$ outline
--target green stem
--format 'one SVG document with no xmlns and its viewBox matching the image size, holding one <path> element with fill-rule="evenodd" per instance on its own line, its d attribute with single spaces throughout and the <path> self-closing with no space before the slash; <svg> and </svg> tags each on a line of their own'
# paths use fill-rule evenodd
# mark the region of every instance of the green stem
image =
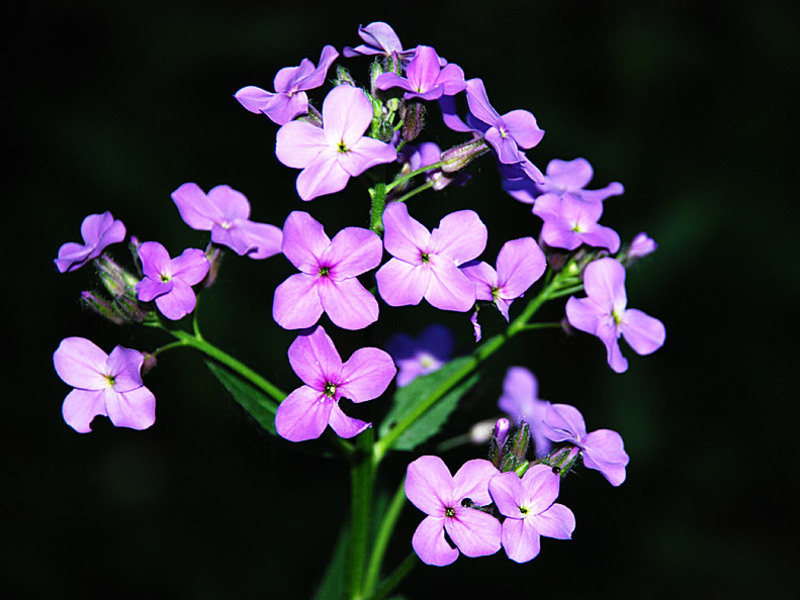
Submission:
<svg viewBox="0 0 800 600">
<path fill-rule="evenodd" d="M 369 538 L 371 505 L 375 473 L 375 469 L 371 460 L 374 441 L 374 435 L 371 430 L 367 430 L 356 438 L 356 449 L 351 458 L 351 516 L 348 555 L 348 577 L 347 581 L 350 600 L 360 600 L 363 596 L 364 576 Z"/>
<path fill-rule="evenodd" d="M 381 600 L 387 596 L 410 572 L 419 562 L 417 555 L 412 552 L 392 573 L 379 584 L 376 590 L 372 595 L 368 597 L 368 600 Z"/>
<path fill-rule="evenodd" d="M 405 478 L 403 478 L 385 513 L 379 529 L 377 535 L 368 566 L 364 589 L 367 594 L 372 593 L 375 588 L 380 572 L 386 550 L 398 518 L 405 504 Z"/>
<path fill-rule="evenodd" d="M 371 198 L 370 221 L 370 229 L 380 235 L 383 233 L 383 229 L 382 215 L 385 207 L 386 197 L 388 191 L 384 183 L 377 183 L 374 188 L 370 188 L 369 192 Z"/>
<path fill-rule="evenodd" d="M 441 168 L 443 163 L 440 160 L 439 162 L 431 164 L 410 172 L 398 178 L 386 185 L 386 194 L 396 187 L 418 175 L 423 174 L 429 171 Z"/>
<path fill-rule="evenodd" d="M 559 329 L 563 327 L 562 322 L 550 322 L 548 323 L 538 323 L 528 324 L 524 326 L 519 328 L 519 331 L 530 331 L 544 329 Z"/>
<path fill-rule="evenodd" d="M 424 184 L 414 189 L 397 199 L 397 202 L 404 202 L 414 196 L 434 186 L 434 181 L 429 181 Z"/>
</svg>

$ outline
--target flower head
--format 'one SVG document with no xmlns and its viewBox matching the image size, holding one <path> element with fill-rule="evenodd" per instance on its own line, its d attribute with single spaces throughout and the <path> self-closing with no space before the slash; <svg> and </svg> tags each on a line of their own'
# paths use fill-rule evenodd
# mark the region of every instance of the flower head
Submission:
<svg viewBox="0 0 800 600">
<path fill-rule="evenodd" d="M 575 516 L 566 506 L 554 502 L 558 495 L 560 479 L 547 465 L 535 465 L 526 471 L 522 479 L 513 471 L 495 475 L 489 482 L 489 492 L 500 513 L 506 517 L 502 525 L 502 544 L 509 558 L 519 563 L 526 562 L 538 555 L 540 548 L 540 536 L 562 539 L 570 539 L 575 527 Z"/>
<path fill-rule="evenodd" d="M 193 248 L 187 249 L 178 257 L 171 259 L 167 250 L 159 242 L 143 242 L 137 251 L 142 263 L 142 270 L 145 278 L 136 285 L 137 297 L 144 302 L 155 301 L 157 307 L 166 318 L 173 320 L 177 320 L 192 312 L 196 304 L 196 296 L 191 286 L 203 280 L 209 270 L 209 263 L 203 250 Z"/>
<path fill-rule="evenodd" d="M 399 369 L 396 381 L 397 387 L 404 387 L 419 376 L 426 375 L 440 369 L 451 356 L 455 341 L 451 331 L 445 326 L 435 323 L 425 328 L 418 339 L 414 339 L 406 334 L 395 334 L 387 341 L 386 348 L 395 361 Z"/>
<path fill-rule="evenodd" d="M 116 346 L 109 356 L 92 342 L 79 336 L 63 339 L 53 356 L 56 372 L 63 381 L 74 388 L 64 400 L 62 411 L 65 422 L 80 433 L 90 432 L 92 419 L 98 415 L 107 416 L 115 426 L 142 430 L 149 427 L 155 422 L 155 397 L 143 384 L 140 373 L 145 357 L 140 351 Z"/>
<path fill-rule="evenodd" d="M 605 248 L 615 253 L 620 247 L 620 236 L 611 228 L 599 225 L 598 221 L 603 212 L 603 204 L 598 201 L 585 201 L 570 192 L 566 192 L 561 196 L 551 193 L 545 193 L 536 199 L 532 212 L 544 221 L 541 233 L 543 241 L 551 247 L 573 250 L 584 244 L 595 247 Z"/>
<path fill-rule="evenodd" d="M 405 78 L 391 72 L 384 72 L 376 78 L 375 85 L 378 89 L 385 90 L 396 87 L 405 90 L 403 98 L 408 99 L 436 100 L 444 95 L 452 96 L 465 89 L 466 83 L 463 70 L 455 64 L 450 63 L 440 68 L 441 59 L 432 47 L 422 45 L 417 47 L 414 57 L 406 67 Z"/>
<path fill-rule="evenodd" d="M 108 212 L 89 215 L 83 221 L 81 227 L 81 233 L 84 243 L 82 244 L 71 242 L 63 244 L 59 249 L 58 256 L 54 261 L 60 273 L 76 270 L 88 262 L 98 257 L 108 245 L 123 241 L 126 234 L 125 226 L 121 221 L 113 219 L 112 213 Z"/>
<path fill-rule="evenodd" d="M 339 55 L 333 46 L 327 45 L 323 48 L 317 68 L 308 58 L 304 58 L 299 66 L 282 68 L 276 75 L 274 81 L 275 93 L 269 92 L 254 86 L 247 86 L 237 91 L 234 96 L 244 108 L 254 113 L 263 113 L 279 126 L 289 122 L 297 116 L 308 112 L 308 99 L 305 91 L 320 87 L 325 81 L 327 71 Z"/>
<path fill-rule="evenodd" d="M 453 563 L 458 557 L 460 552 L 470 557 L 492 555 L 500 549 L 501 524 L 489 514 L 466 506 L 468 498 L 474 505 L 483 506 L 491 502 L 488 490 L 489 479 L 499 472 L 489 461 L 478 459 L 467 461 L 453 477 L 441 458 L 434 456 L 422 456 L 408 465 L 405 491 L 408 499 L 418 508 L 428 515 L 417 528 L 412 539 L 412 547 L 423 562 L 436 566 L 443 566 Z M 445 531 L 456 547 L 452 548 L 445 538 Z"/>
<path fill-rule="evenodd" d="M 323 128 L 299 120 L 287 123 L 277 132 L 276 155 L 284 165 L 302 170 L 297 179 L 297 191 L 301 198 L 307 201 L 322 195 L 338 192 L 345 188 L 350 177 L 359 175 L 373 166 L 394 161 L 396 157 L 396 149 L 390 145 L 363 135 L 372 122 L 373 112 L 372 105 L 362 90 L 348 85 L 341 85 L 334 88 L 325 98 L 322 110 Z"/>
<path fill-rule="evenodd" d="M 541 277 L 546 268 L 546 260 L 544 254 L 534 239 L 527 237 L 506 242 L 499 252 L 497 262 L 497 271 L 485 262 L 473 261 L 462 266 L 461 270 L 476 286 L 476 299 L 494 302 L 505 319 L 509 321 L 509 309 L 512 302 L 523 295 L 533 283 Z"/>
<path fill-rule="evenodd" d="M 564 404 L 554 404 L 547 406 L 542 427 L 543 434 L 553 442 L 567 442 L 580 448 L 584 464 L 587 468 L 597 470 L 614 486 L 622 485 L 626 477 L 626 467 L 629 461 L 629 455 L 625 452 L 623 441 L 619 433 L 606 429 L 597 430 L 587 434 L 585 422 L 582 415 L 575 407 Z"/>
<path fill-rule="evenodd" d="M 604 258 L 588 264 L 584 273 L 584 288 L 588 297 L 580 299 L 571 296 L 566 305 L 566 312 L 569 323 L 575 328 L 599 337 L 606 347 L 608 363 L 614 371 L 620 373 L 627 370 L 628 363 L 621 353 L 618 340 L 621 335 L 640 356 L 650 354 L 662 346 L 666 336 L 664 325 L 658 320 L 636 309 L 627 309 L 627 300 L 625 288 L 625 268 L 614 258 Z"/>
<path fill-rule="evenodd" d="M 322 225 L 305 212 L 295 211 L 290 214 L 285 223 L 282 249 L 284 254 L 301 272 L 291 276 L 276 289 L 273 304 L 273 316 L 278 324 L 287 329 L 298 329 L 314 326 L 324 311 L 337 326 L 352 330 L 364 328 L 378 319 L 378 302 L 358 281 L 357 276 L 378 266 L 382 257 L 382 246 L 379 236 L 370 230 L 350 226 L 342 230 L 331 240 L 326 236 Z"/>
<path fill-rule="evenodd" d="M 390 356 L 381 349 L 369 347 L 356 350 L 347 362 L 343 363 L 331 339 L 322 327 L 318 326 L 310 333 L 299 335 L 288 350 L 289 363 L 305 385 L 291 392 L 278 407 L 275 422 L 278 433 L 284 438 L 295 442 L 318 438 L 328 425 L 342 438 L 350 438 L 365 430 L 371 424 L 346 416 L 337 403 L 343 396 L 357 403 L 375 399 L 384 392 L 397 372 Z"/>
<path fill-rule="evenodd" d="M 268 258 L 280 252 L 282 237 L 281 229 L 273 225 L 254 222 L 249 220 L 250 204 L 244 195 L 226 185 L 217 186 L 211 189 L 207 195 L 195 183 L 185 183 L 173 192 L 171 196 L 183 219 L 192 229 L 210 231 L 212 242 L 232 248 L 238 255 L 258 259 Z"/>
<path fill-rule="evenodd" d="M 359 26 L 359 35 L 365 43 L 355 47 L 346 46 L 343 50 L 343 55 L 348 58 L 361 55 L 366 56 L 382 55 L 386 57 L 396 56 L 402 59 L 407 58 L 415 53 L 415 49 L 404 50 L 397 34 L 386 22 L 372 22 L 366 26 Z"/>
<path fill-rule="evenodd" d="M 376 274 L 378 290 L 382 298 L 391 306 L 417 305 L 424 297 L 432 306 L 445 310 L 467 312 L 475 303 L 475 285 L 459 270 L 458 266 L 477 257 L 484 250 L 488 234 L 486 227 L 475 212 L 470 210 L 457 211 L 446 216 L 440 221 L 439 227 L 430 232 L 420 223 L 409 216 L 405 203 L 391 203 L 386 208 L 383 215 L 385 248 L 394 257 L 380 268 Z"/>
</svg>

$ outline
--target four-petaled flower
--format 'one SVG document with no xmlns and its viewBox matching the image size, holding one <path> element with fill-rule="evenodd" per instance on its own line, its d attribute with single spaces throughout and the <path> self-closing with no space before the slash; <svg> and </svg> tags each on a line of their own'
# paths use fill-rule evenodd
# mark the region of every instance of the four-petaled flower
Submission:
<svg viewBox="0 0 800 600">
<path fill-rule="evenodd" d="M 498 402 L 498 407 L 504 412 L 519 426 L 523 421 L 528 424 L 534 443 L 536 457 L 541 457 L 549 453 L 552 444 L 544 434 L 542 425 L 549 402 L 538 397 L 538 383 L 536 378 L 528 369 L 519 366 L 509 367 L 503 382 L 503 393 Z"/>
<path fill-rule="evenodd" d="M 371 23 L 366 26 L 359 26 L 358 34 L 365 43 L 355 47 L 343 47 L 343 54 L 347 59 L 361 55 L 366 56 L 376 56 L 381 55 L 388 58 L 394 56 L 400 59 L 406 59 L 414 54 L 415 49 L 404 50 L 397 34 L 387 23 L 378 21 Z"/>
<path fill-rule="evenodd" d="M 433 48 L 429 46 L 419 45 L 413 58 L 407 65 L 404 78 L 395 73 L 387 72 L 380 74 L 375 81 L 375 85 L 378 89 L 387 90 L 394 87 L 398 87 L 406 91 L 403 97 L 407 99 L 419 98 L 428 101 L 438 99 L 444 95 L 452 96 L 464 90 L 466 86 L 463 69 L 451 63 L 441 68 L 439 56 Z"/>
<path fill-rule="evenodd" d="M 394 359 L 398 367 L 398 373 L 396 383 L 398 387 L 404 387 L 419 376 L 430 374 L 443 366 L 449 359 L 453 350 L 455 340 L 450 330 L 441 324 L 434 323 L 425 328 L 418 339 L 414 339 L 403 333 L 393 335 L 387 342 L 386 349 Z"/>
<path fill-rule="evenodd" d="M 575 407 L 564 404 L 554 404 L 547 406 L 542 427 L 543 434 L 553 442 L 567 442 L 580 448 L 584 465 L 588 468 L 597 470 L 614 486 L 622 485 L 626 477 L 626 467 L 630 459 L 624 448 L 623 440 L 619 433 L 606 429 L 596 430 L 587 434 L 584 418 Z"/>
<path fill-rule="evenodd" d="M 442 218 L 438 227 L 431 233 L 421 223 L 410 217 L 405 203 L 392 203 L 386 207 L 383 216 L 385 230 L 384 247 L 394 257 L 380 268 L 376 274 L 378 290 L 382 298 L 391 306 L 415 305 L 420 303 L 423 297 L 436 308 L 464 312 L 470 309 L 475 301 L 475 285 L 459 270 L 458 266 L 477 257 L 485 248 L 488 233 L 486 227 L 475 212 L 470 210 L 457 211 Z"/>
<path fill-rule="evenodd" d="M 618 339 L 621 335 L 637 354 L 644 355 L 652 353 L 663 345 L 666 335 L 664 325 L 658 320 L 636 309 L 627 309 L 627 300 L 625 288 L 625 267 L 614 258 L 604 258 L 587 265 L 584 274 L 584 288 L 588 297 L 580 299 L 571 296 L 566 305 L 566 312 L 569 323 L 575 328 L 599 337 L 607 348 L 607 361 L 614 371 L 620 373 L 626 371 L 629 364 L 620 351 Z"/>
<path fill-rule="evenodd" d="M 358 281 L 357 276 L 378 266 L 382 257 L 382 245 L 378 235 L 367 229 L 352 227 L 343 228 L 331 241 L 324 232 L 323 226 L 307 213 L 296 211 L 290 214 L 285 223 L 282 251 L 289 261 L 302 272 L 291 276 L 275 289 L 273 307 L 273 316 L 278 324 L 287 329 L 299 329 L 315 325 L 324 310 L 336 326 L 352 330 L 364 328 L 377 320 L 379 310 L 377 300 Z"/>
<path fill-rule="evenodd" d="M 620 244 L 620 237 L 613 229 L 597 224 L 604 208 L 601 201 L 585 201 L 570 192 L 566 192 L 561 196 L 551 193 L 545 193 L 537 198 L 532 211 L 544 221 L 541 232 L 542 239 L 548 246 L 573 250 L 584 244 L 595 247 L 606 248 L 612 253 L 618 251 Z"/>
<path fill-rule="evenodd" d="M 500 473 L 488 460 L 476 459 L 466 462 L 453 477 L 440 457 L 425 455 L 408 465 L 405 486 L 406 497 L 418 508 L 428 515 L 417 528 L 412 539 L 412 547 L 423 562 L 436 566 L 444 566 L 452 563 L 459 557 L 459 551 L 469 557 L 492 555 L 499 550 L 501 543 L 501 524 L 492 516 L 469 506 L 470 502 L 477 506 L 488 505 L 491 501 L 488 490 L 489 479 Z M 445 531 L 456 547 L 452 548 L 445 538 Z"/>
<path fill-rule="evenodd" d="M 397 372 L 390 356 L 381 349 L 369 347 L 359 349 L 343 364 L 334 344 L 323 328 L 319 325 L 312 333 L 300 335 L 289 347 L 288 356 L 292 368 L 305 385 L 295 390 L 278 406 L 275 422 L 277 432 L 286 439 L 296 442 L 318 438 L 328 425 L 342 438 L 351 438 L 368 428 L 371 424 L 345 415 L 338 405 L 339 400 L 344 397 L 358 403 L 374 399 L 384 392 Z"/>
<path fill-rule="evenodd" d="M 562 539 L 570 539 L 575 527 L 575 517 L 571 510 L 565 506 L 554 502 L 559 492 L 560 477 L 553 472 L 552 468 L 545 465 L 535 465 L 526 471 L 522 479 L 513 471 L 496 475 L 489 482 L 489 491 L 499 512 L 506 517 L 502 525 L 502 544 L 511 560 L 520 563 L 529 561 L 539 554 L 540 547 L 540 536 Z"/>
<path fill-rule="evenodd" d="M 284 124 L 277 133 L 276 146 L 276 157 L 288 167 L 302 169 L 297 179 L 297 190 L 301 199 L 307 201 L 319 196 L 340 191 L 346 187 L 350 177 L 359 175 L 373 166 L 394 161 L 397 153 L 393 146 L 363 135 L 373 119 L 373 108 L 363 90 L 347 85 L 341 85 L 334 88 L 324 100 L 322 110 L 323 128 L 305 122 L 295 121 Z"/>
<path fill-rule="evenodd" d="M 115 220 L 109 211 L 104 213 L 88 215 L 83 221 L 81 227 L 81 233 L 84 244 L 69 242 L 64 244 L 59 248 L 58 256 L 54 261 L 60 273 L 76 270 L 88 262 L 99 256 L 108 245 L 123 241 L 126 234 L 125 225 L 119 220 Z"/>
<path fill-rule="evenodd" d="M 192 312 L 196 304 L 196 296 L 191 286 L 201 282 L 209 271 L 209 263 L 203 251 L 199 249 L 190 248 L 174 259 L 170 258 L 168 251 L 159 242 L 143 242 L 137 251 L 142 263 L 142 271 L 145 278 L 135 285 L 139 300 L 146 302 L 154 300 L 161 313 L 170 320 L 177 320 Z"/>
<path fill-rule="evenodd" d="M 140 373 L 145 357 L 140 351 L 117 346 L 108 355 L 91 341 L 80 337 L 69 337 L 62 341 L 53 356 L 55 370 L 63 381 L 74 388 L 64 400 L 62 411 L 65 422 L 80 433 L 90 432 L 93 418 L 99 415 L 108 417 L 115 426 L 141 430 L 149 427 L 155 422 L 155 397 L 143 384 Z"/>
<path fill-rule="evenodd" d="M 327 71 L 339 55 L 333 46 L 327 45 L 323 48 L 317 68 L 307 57 L 303 59 L 298 67 L 286 67 L 278 71 L 274 79 L 275 93 L 269 92 L 254 86 L 247 86 L 237 91 L 234 96 L 244 108 L 254 113 L 263 113 L 278 125 L 284 125 L 296 117 L 308 113 L 308 99 L 305 90 L 311 90 L 321 86 L 325 81 Z"/>
<path fill-rule="evenodd" d="M 225 185 L 220 185 L 213 188 L 206 195 L 196 183 L 185 183 L 173 192 L 171 196 L 186 224 L 196 230 L 210 231 L 212 242 L 226 246 L 234 250 L 238 255 L 256 259 L 264 259 L 281 252 L 282 233 L 280 229 L 273 225 L 249 221 L 250 205 L 245 195 Z"/>
<path fill-rule="evenodd" d="M 620 182 L 613 182 L 604 188 L 596 190 L 588 190 L 582 189 L 592 180 L 593 170 L 590 163 L 585 158 L 577 158 L 571 161 L 556 159 L 551 160 L 547 167 L 543 183 L 536 184 L 541 193 L 554 193 L 559 196 L 568 192 L 587 202 L 604 200 L 611 196 L 619 195 L 624 193 L 624 188 Z"/>
<path fill-rule="evenodd" d="M 493 302 L 506 320 L 509 321 L 509 309 L 512 302 L 523 295 L 533 283 L 541 277 L 546 268 L 546 259 L 541 249 L 533 238 L 527 237 L 505 242 L 497 257 L 497 271 L 484 261 L 473 261 L 462 266 L 461 271 L 476 284 L 476 299 Z"/>
</svg>

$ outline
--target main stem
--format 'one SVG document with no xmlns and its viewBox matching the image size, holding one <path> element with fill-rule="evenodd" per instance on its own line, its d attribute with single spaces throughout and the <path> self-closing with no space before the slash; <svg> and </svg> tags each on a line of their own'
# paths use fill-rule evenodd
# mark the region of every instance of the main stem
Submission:
<svg viewBox="0 0 800 600">
<path fill-rule="evenodd" d="M 370 517 L 372 510 L 372 499 L 375 476 L 375 467 L 372 461 L 374 434 L 370 429 L 357 436 L 355 451 L 351 458 L 351 515 L 348 557 L 348 575 L 347 580 L 350 600 L 360 600 L 364 597 L 366 564 L 369 544 Z"/>
</svg>

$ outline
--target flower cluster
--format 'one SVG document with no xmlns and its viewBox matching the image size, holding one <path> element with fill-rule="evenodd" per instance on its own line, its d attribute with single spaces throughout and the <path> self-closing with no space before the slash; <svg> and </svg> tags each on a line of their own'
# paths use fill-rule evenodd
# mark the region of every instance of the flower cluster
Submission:
<svg viewBox="0 0 800 600">
<path fill-rule="evenodd" d="M 643 232 L 626 245 L 617 231 L 599 223 L 606 199 L 624 193 L 620 182 L 586 190 L 595 173 L 587 159 L 551 160 L 542 172 L 526 154 L 541 144 L 544 134 L 530 110 L 496 110 L 481 78 L 467 78 L 465 70 L 428 45 L 405 48 L 390 25 L 378 21 L 358 29 L 362 44 L 339 51 L 326 44 L 316 64 L 307 58 L 276 73 L 271 92 L 255 86 L 243 87 L 233 95 L 246 110 L 275 122 L 275 157 L 296 171 L 296 195 L 303 203 L 344 191 L 355 176 L 368 187 L 367 203 L 354 212 L 370 217 L 332 231 L 310 213 L 287 205 L 283 227 L 252 220 L 248 197 L 226 184 L 204 189 L 195 183 L 183 183 L 170 196 L 186 226 L 210 234 L 207 248 L 185 248 L 174 256 L 162 242 L 129 240 L 134 266 L 125 269 L 106 250 L 125 239 L 126 227 L 109 212 L 87 216 L 81 228 L 83 242 L 61 245 L 54 263 L 61 274 L 94 263 L 102 289 L 82 292 L 84 304 L 115 324 L 139 324 L 162 331 L 171 341 L 148 353 L 118 346 L 108 355 L 84 337 L 63 339 L 53 357 L 57 375 L 73 389 L 63 402 L 64 420 L 78 432 L 90 432 L 93 417 L 106 415 L 114 425 L 144 430 L 155 422 L 155 398 L 141 380 L 162 352 L 186 346 L 203 353 L 212 372 L 247 412 L 280 443 L 331 442 L 352 465 L 354 510 L 367 511 L 379 464 L 390 450 L 416 451 L 451 424 L 448 418 L 481 375 L 477 368 L 510 338 L 537 330 L 584 331 L 602 340 L 611 370 L 622 374 L 629 366 L 618 345 L 621 336 L 637 354 L 648 355 L 664 345 L 666 328 L 657 319 L 627 306 L 626 267 L 656 250 L 656 242 Z M 498 407 L 506 416 L 490 423 L 488 459 L 467 460 L 453 476 L 442 458 L 427 453 L 410 461 L 403 489 L 409 501 L 426 514 L 410 541 L 415 552 L 428 565 L 447 566 L 461 554 L 474 558 L 503 550 L 511 560 L 522 564 L 539 555 L 541 536 L 569 540 L 576 526 L 572 510 L 557 502 L 563 478 L 579 464 L 598 471 L 615 487 L 625 482 L 628 459 L 620 434 L 607 428 L 589 432 L 577 407 L 539 399 L 537 378 L 519 365 L 508 369 Z M 216 282 L 224 251 L 259 261 L 282 254 L 296 271 L 284 280 L 257 286 L 277 326 L 294 333 L 285 355 L 301 385 L 288 394 L 201 335 L 198 295 Z M 436 191 L 469 184 L 471 164 L 489 154 L 501 177 L 503 191 L 518 201 L 496 207 L 531 227 L 519 237 L 494 239 L 500 250 L 493 265 L 485 256 L 490 230 L 474 209 L 450 210 L 435 204 Z M 379 331 L 385 312 L 423 302 L 473 329 L 466 342 L 440 323 L 428 324 L 416 338 L 401 331 L 390 337 Z M 367 529 L 373 525 L 363 513 L 350 515 L 353 573 L 365 572 Z M 463 138 L 445 150 L 423 135 L 438 124 Z M 413 199 L 424 192 L 433 195 L 434 223 L 423 223 Z M 351 597 L 372 597 L 376 564 L 365 581 L 351 581 Z M 555 322 L 534 322 L 538 309 L 555 301 Z M 365 57 L 372 61 L 366 80 L 360 81 L 349 69 Z M 390 533 L 400 508 L 393 501 L 380 531 Z M 498 312 L 502 319 L 486 323 L 484 309 Z M 358 334 L 371 340 L 368 346 L 352 341 Z M 336 347 L 354 349 L 344 361 Z"/>
</svg>

